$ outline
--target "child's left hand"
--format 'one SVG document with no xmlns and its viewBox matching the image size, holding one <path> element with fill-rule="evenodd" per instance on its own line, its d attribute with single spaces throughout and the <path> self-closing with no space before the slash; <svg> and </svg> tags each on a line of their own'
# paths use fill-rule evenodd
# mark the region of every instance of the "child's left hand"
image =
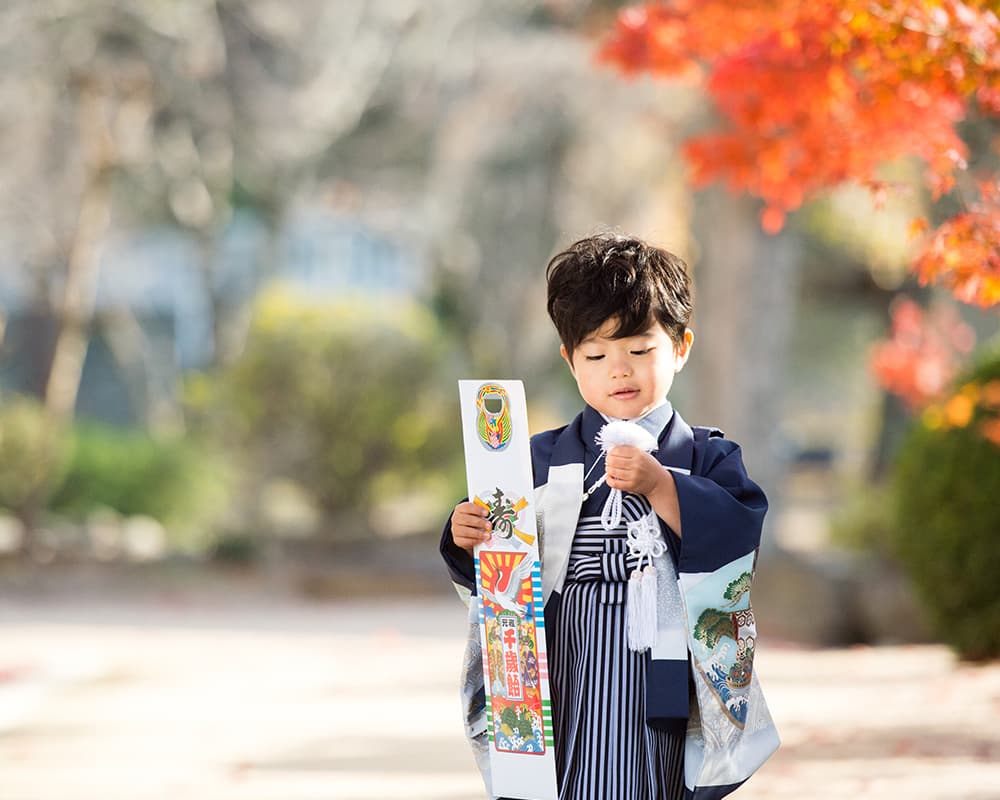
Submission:
<svg viewBox="0 0 1000 800">
<path fill-rule="evenodd" d="M 650 454 L 635 447 L 627 446 L 618 446 L 609 451 L 606 458 L 607 483 L 609 487 L 643 495 L 649 499 L 669 476 L 660 463 Z"/>
</svg>

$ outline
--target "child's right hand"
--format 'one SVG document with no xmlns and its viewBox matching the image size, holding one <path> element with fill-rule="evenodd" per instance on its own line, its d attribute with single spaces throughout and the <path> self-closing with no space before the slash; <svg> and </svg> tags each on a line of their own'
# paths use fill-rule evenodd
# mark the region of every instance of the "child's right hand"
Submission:
<svg viewBox="0 0 1000 800">
<path fill-rule="evenodd" d="M 471 501 L 460 503 L 455 507 L 452 517 L 451 532 L 454 543 L 472 554 L 474 546 L 491 540 L 491 525 L 487 518 L 489 512 L 481 506 Z"/>
</svg>

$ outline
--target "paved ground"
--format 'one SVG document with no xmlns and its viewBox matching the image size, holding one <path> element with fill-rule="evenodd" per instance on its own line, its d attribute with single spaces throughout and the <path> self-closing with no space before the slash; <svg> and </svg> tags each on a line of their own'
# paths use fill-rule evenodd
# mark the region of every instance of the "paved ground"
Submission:
<svg viewBox="0 0 1000 800">
<path fill-rule="evenodd" d="M 469 800 L 482 797 L 479 780 L 461 738 L 456 685 L 465 611 L 451 598 L 385 602 L 357 606 L 235 596 L 194 599 L 178 595 L 112 602 L 95 599 L 0 599 L 0 799 L 5 800 L 248 800 L 377 800 L 406 797 L 415 800 Z M 900 798 L 949 800 L 1000 798 L 1000 666 L 958 666 L 943 647 L 910 647 L 814 651 L 763 642 L 757 665 L 784 740 L 783 749 L 736 796 L 743 800 Z"/>
</svg>

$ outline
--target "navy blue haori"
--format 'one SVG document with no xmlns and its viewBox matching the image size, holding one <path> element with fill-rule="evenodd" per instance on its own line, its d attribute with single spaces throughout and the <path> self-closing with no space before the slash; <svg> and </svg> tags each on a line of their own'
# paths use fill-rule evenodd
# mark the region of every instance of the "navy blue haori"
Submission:
<svg viewBox="0 0 1000 800">
<path fill-rule="evenodd" d="M 598 519 L 609 490 L 606 484 L 585 500 L 584 475 L 589 487 L 603 472 L 601 449 L 594 440 L 607 420 L 589 405 L 569 425 L 532 436 L 531 445 L 540 546 L 560 800 L 588 800 L 595 797 L 659 800 L 715 800 L 738 788 L 779 744 L 752 666 L 757 633 L 748 597 L 767 504 L 763 490 L 747 476 L 739 446 L 714 428 L 690 427 L 668 402 L 637 422 L 658 437 L 659 449 L 653 454 L 674 476 L 680 512 L 682 538 L 659 520 L 668 551 L 657 563 L 660 618 L 654 647 L 640 654 L 628 649 L 625 632 L 625 588 L 636 559 L 629 555 L 624 539 L 625 523 L 649 512 L 648 502 L 641 496 L 625 494 L 622 526 L 606 532 Z M 466 660 L 465 693 L 468 736 L 482 745 L 484 691 L 473 645 Z M 442 536 L 440 550 L 459 593 L 476 603 L 472 556 L 452 543 L 449 519 Z"/>
</svg>

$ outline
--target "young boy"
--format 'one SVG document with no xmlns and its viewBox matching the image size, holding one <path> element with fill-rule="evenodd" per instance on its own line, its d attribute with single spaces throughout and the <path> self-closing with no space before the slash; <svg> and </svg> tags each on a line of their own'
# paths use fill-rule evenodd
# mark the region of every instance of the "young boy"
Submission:
<svg viewBox="0 0 1000 800">
<path fill-rule="evenodd" d="M 776 737 L 751 670 L 755 635 L 748 591 L 767 503 L 763 492 L 746 474 L 739 447 L 716 429 L 689 427 L 666 399 L 675 374 L 683 367 L 692 349 L 690 279 L 682 259 L 635 238 L 604 234 L 582 239 L 554 257 L 547 267 L 548 310 L 562 342 L 560 350 L 587 405 L 569 425 L 531 437 L 539 525 L 558 780 L 561 800 L 646 798 L 668 800 L 685 797 L 685 738 L 688 727 L 688 797 L 720 798 L 737 787 L 776 746 Z M 626 583 L 639 558 L 627 540 L 627 526 L 651 512 L 656 515 L 666 553 L 657 560 L 659 616 L 655 646 L 645 653 L 629 649 L 626 634 Z M 490 527 L 480 506 L 464 501 L 455 507 L 440 546 L 455 585 L 474 592 L 473 547 L 491 540 Z M 654 436 L 660 447 L 652 454 L 626 445 L 603 454 L 594 437 L 608 421 L 632 420 Z M 480 708 L 482 701 L 478 643 L 472 644 L 466 661 L 470 739 L 482 749 Z M 701 581 L 707 573 L 727 593 L 708 609 L 717 617 L 691 616 L 695 595 L 682 597 L 687 574 Z M 624 491 L 624 521 L 614 530 L 604 530 L 600 512 L 611 489 Z M 712 654 L 701 672 L 696 658 L 692 685 L 688 649 L 689 633 Z M 710 710 L 689 727 L 689 718 L 705 697 L 707 708 L 713 696 L 727 711 Z M 692 620 L 721 619 L 724 636 L 698 629 Z M 593 488 L 603 472 L 606 483 Z M 689 689 L 698 703 L 689 706 Z"/>
</svg>

